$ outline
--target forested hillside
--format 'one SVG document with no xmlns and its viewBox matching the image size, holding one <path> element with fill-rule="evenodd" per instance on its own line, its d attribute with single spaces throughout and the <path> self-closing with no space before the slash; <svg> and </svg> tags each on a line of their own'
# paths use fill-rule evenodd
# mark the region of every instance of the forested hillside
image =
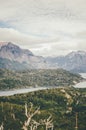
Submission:
<svg viewBox="0 0 86 130">
<path fill-rule="evenodd" d="M 20 88 L 32 87 L 45 86 L 71 86 L 83 80 L 83 79 L 80 75 L 76 74 L 73 74 L 67 71 L 62 69 L 50 70 L 30 70 L 18 72 L 16 71 L 11 71 L 4 69 L 0 69 L 0 89 L 3 90 L 11 89 Z"/>
<path fill-rule="evenodd" d="M 35 120 L 35 121 L 39 123 L 44 120 L 46 121 L 50 116 L 52 117 L 52 121 L 54 128 L 54 130 L 74 130 L 75 128 L 75 116 L 77 111 L 78 117 L 78 124 L 79 130 L 86 130 L 86 89 L 65 88 L 59 88 L 57 89 L 44 90 L 42 91 L 34 92 L 26 94 L 18 95 L 7 97 L 0 97 L 0 124 L 2 124 L 4 128 L 4 130 L 22 130 L 23 126 L 25 121 L 27 121 L 27 118 L 25 114 L 25 109 L 24 107 L 27 102 L 29 114 L 34 113 L 39 107 L 39 113 L 32 117 L 31 121 Z M 45 125 L 39 125 L 36 130 L 46 130 L 45 127 Z M 30 104 L 32 103 L 32 105 L 33 103 L 32 110 Z M 30 126 L 28 126 L 28 130 L 29 130 Z"/>
</svg>

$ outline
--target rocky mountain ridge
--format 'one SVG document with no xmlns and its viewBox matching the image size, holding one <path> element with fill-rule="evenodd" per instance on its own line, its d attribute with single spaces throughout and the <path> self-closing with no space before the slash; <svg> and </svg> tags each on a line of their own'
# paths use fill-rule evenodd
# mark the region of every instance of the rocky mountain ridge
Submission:
<svg viewBox="0 0 86 130">
<path fill-rule="evenodd" d="M 1 46 L 0 51 L 0 68 L 14 69 L 15 70 L 16 68 L 16 71 L 18 66 L 18 71 L 19 69 L 19 65 L 21 69 L 21 70 L 26 69 L 33 69 L 42 68 L 40 67 L 44 68 L 45 66 L 45 59 L 43 57 L 39 56 L 35 56 L 31 51 L 26 49 L 22 49 L 18 46 L 10 42 L 7 43 L 9 44 L 5 44 Z M 13 68 L 13 64 L 15 65 Z M 22 69 L 21 67 L 22 65 Z M 17 66 L 16 65 L 17 63 Z"/>
<path fill-rule="evenodd" d="M 86 52 L 84 51 L 74 51 L 76 52 L 72 52 L 65 56 L 55 57 L 54 58 L 50 57 L 47 58 L 48 64 L 53 64 L 61 68 L 68 70 L 69 71 L 76 72 L 80 73 L 78 72 L 84 72 L 82 73 L 86 72 Z"/>
<path fill-rule="evenodd" d="M 10 42 L 6 43 L 0 42 L 0 68 L 4 68 L 14 70 L 18 70 L 35 69 L 54 69 L 61 68 L 65 69 L 69 71 L 81 73 L 86 72 L 86 52 L 84 51 L 78 51 L 72 52 L 65 56 L 51 57 L 49 57 L 45 58 L 41 56 L 37 56 L 33 54 L 30 50 L 24 49 L 22 49 L 18 46 Z"/>
</svg>

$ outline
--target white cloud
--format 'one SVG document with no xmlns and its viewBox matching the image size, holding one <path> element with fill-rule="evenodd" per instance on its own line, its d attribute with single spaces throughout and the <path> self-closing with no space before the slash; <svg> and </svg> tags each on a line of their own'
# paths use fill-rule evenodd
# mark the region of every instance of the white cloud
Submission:
<svg viewBox="0 0 86 130">
<path fill-rule="evenodd" d="M 0 0 L 0 28 L 0 41 L 11 41 L 25 48 L 31 49 L 35 54 L 40 55 L 46 55 L 44 56 L 50 55 L 54 55 L 65 54 L 72 50 L 76 50 L 80 49 L 85 50 L 86 48 L 85 43 L 86 45 L 86 0 L 36 0 L 20 0 L 22 1 L 14 0 L 4 0 Z M 4 23 L 3 27 L 2 29 L 2 27 L 3 22 Z M 9 29 L 8 27 L 9 24 Z"/>
</svg>

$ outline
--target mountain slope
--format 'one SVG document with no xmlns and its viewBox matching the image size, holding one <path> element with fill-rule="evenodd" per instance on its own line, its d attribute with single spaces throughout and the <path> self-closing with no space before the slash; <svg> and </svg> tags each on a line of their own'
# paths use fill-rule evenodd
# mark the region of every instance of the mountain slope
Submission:
<svg viewBox="0 0 86 130">
<path fill-rule="evenodd" d="M 73 52 L 67 55 L 64 60 L 65 60 L 64 65 L 63 63 L 62 68 L 76 72 L 86 72 L 86 52 L 82 51 L 76 51 L 78 52 Z"/>
<path fill-rule="evenodd" d="M 10 42 L 8 42 L 8 44 L 1 47 L 0 52 L 0 57 L 8 59 L 12 61 L 13 60 L 20 62 L 22 62 L 26 60 L 24 59 L 25 57 L 28 61 L 28 56 L 33 56 L 32 52 L 31 52 L 28 50 L 24 50 L 19 47 L 20 46 L 15 45 Z"/>
<path fill-rule="evenodd" d="M 14 43 L 9 42 L 3 45 L 1 43 L 0 54 L 0 61 L 1 65 L 0 63 L 0 68 L 4 68 L 9 69 L 16 70 L 32 69 L 43 68 L 45 68 L 45 59 L 43 57 L 39 56 L 35 56 L 31 51 L 25 49 L 21 49 L 19 46 L 12 44 Z M 18 67 L 16 66 L 20 66 L 20 68 Z"/>
<path fill-rule="evenodd" d="M 65 56 L 57 57 L 51 58 L 53 57 L 49 57 L 46 59 L 48 64 L 54 65 L 57 69 L 58 67 L 74 72 L 86 72 L 86 52 L 82 51 L 78 51 L 76 52 L 72 52 Z"/>
</svg>

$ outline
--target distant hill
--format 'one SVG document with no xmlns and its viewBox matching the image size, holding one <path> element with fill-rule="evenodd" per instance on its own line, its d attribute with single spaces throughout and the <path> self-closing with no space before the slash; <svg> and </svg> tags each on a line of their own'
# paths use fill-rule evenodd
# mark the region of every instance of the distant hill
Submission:
<svg viewBox="0 0 86 130">
<path fill-rule="evenodd" d="M 68 86 L 72 86 L 76 84 L 77 83 L 78 83 L 84 79 L 79 75 L 77 74 L 73 74 L 69 72 L 62 69 L 53 70 L 49 69 L 51 70 L 33 70 L 23 71 L 19 72 L 6 70 L 4 69 L 0 69 L 0 89 L 4 90 L 9 89 L 21 88 L 30 87 L 46 86 L 49 87 L 66 86 L 64 87 Z"/>
</svg>

